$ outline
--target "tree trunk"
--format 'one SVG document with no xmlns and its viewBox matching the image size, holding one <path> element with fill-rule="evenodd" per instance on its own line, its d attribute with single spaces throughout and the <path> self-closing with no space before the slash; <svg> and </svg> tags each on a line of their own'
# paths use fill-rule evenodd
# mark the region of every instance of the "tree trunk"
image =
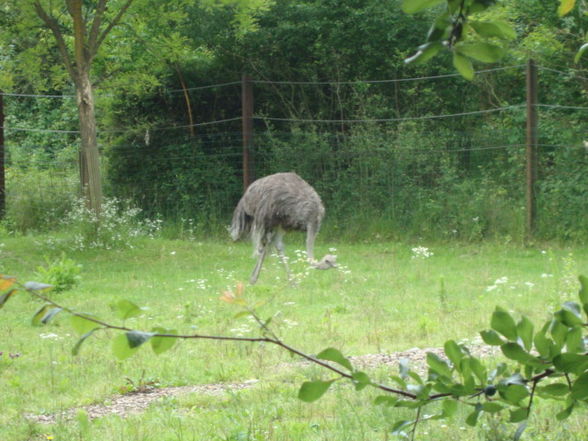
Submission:
<svg viewBox="0 0 588 441">
<path fill-rule="evenodd" d="M 95 105 L 92 86 L 89 75 L 88 69 L 80 69 L 76 87 L 76 93 L 80 125 L 81 148 L 80 153 L 80 174 L 82 189 L 82 193 L 86 201 L 87 207 L 97 214 L 100 213 L 102 197 L 100 162 L 97 140 L 97 136 L 95 112 Z"/>
</svg>

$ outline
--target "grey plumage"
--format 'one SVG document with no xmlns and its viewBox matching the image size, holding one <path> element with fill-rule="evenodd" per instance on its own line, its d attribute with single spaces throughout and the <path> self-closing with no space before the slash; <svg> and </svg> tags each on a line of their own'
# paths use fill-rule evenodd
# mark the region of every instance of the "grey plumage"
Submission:
<svg viewBox="0 0 588 441">
<path fill-rule="evenodd" d="M 284 251 L 283 236 L 285 232 L 291 230 L 306 231 L 307 235 L 306 242 L 307 256 L 312 265 L 318 269 L 327 269 L 336 266 L 336 257 L 328 254 L 319 263 L 314 260 L 314 241 L 325 213 L 325 209 L 319 196 L 312 187 L 295 173 L 286 173 L 278 173 L 261 178 L 252 183 L 245 192 L 234 211 L 230 232 L 232 239 L 237 240 L 250 234 L 258 259 L 250 280 L 252 284 L 256 282 L 268 249 L 273 245 L 276 249 L 290 276 Z"/>
</svg>

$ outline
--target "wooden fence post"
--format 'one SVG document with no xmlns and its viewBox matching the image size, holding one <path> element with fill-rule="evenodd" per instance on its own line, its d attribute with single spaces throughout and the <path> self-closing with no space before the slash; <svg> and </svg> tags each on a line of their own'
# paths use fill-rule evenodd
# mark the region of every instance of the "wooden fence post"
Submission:
<svg viewBox="0 0 588 441">
<path fill-rule="evenodd" d="M 526 235 L 527 239 L 531 239 L 534 233 L 536 225 L 536 192 L 537 170 L 537 141 L 538 137 L 537 122 L 537 70 L 535 62 L 532 59 L 527 62 L 526 77 L 526 87 L 527 101 L 526 108 L 527 112 L 526 131 Z"/>
<path fill-rule="evenodd" d="M 251 79 L 246 75 L 242 75 L 242 129 L 243 151 L 242 165 L 243 173 L 243 190 L 245 191 L 251 183 L 251 166 L 252 164 L 250 152 L 250 147 L 252 146 L 253 136 L 253 93 Z"/>
</svg>

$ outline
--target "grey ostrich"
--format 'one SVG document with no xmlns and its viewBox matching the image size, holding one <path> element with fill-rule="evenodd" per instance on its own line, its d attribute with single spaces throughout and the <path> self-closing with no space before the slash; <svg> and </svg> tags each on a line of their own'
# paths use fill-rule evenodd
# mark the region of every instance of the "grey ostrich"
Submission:
<svg viewBox="0 0 588 441">
<path fill-rule="evenodd" d="M 312 187 L 295 173 L 288 172 L 270 175 L 256 180 L 248 187 L 234 211 L 230 232 L 232 239 L 236 241 L 250 233 L 254 247 L 254 251 L 257 256 L 257 262 L 250 278 L 250 283 L 255 284 L 258 278 L 264 260 L 269 249 L 273 244 L 276 248 L 290 280 L 290 273 L 284 251 L 283 237 L 285 232 L 290 230 L 307 231 L 306 243 L 307 257 L 312 267 L 319 269 L 328 269 L 336 266 L 336 256 L 327 254 L 318 263 L 314 258 L 314 242 L 324 216 L 325 210 L 320 197 Z"/>
</svg>

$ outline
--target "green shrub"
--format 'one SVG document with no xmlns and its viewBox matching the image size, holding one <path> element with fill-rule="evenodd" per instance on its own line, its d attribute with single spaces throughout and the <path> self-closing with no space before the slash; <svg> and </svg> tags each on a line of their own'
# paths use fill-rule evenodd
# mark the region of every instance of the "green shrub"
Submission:
<svg viewBox="0 0 588 441">
<path fill-rule="evenodd" d="M 51 261 L 45 257 L 46 265 L 37 268 L 36 276 L 47 283 L 53 286 L 52 292 L 61 292 L 69 290 L 76 286 L 81 279 L 80 273 L 81 273 L 82 266 L 71 259 L 66 257 L 64 253 L 62 253 L 61 258 Z"/>
</svg>

